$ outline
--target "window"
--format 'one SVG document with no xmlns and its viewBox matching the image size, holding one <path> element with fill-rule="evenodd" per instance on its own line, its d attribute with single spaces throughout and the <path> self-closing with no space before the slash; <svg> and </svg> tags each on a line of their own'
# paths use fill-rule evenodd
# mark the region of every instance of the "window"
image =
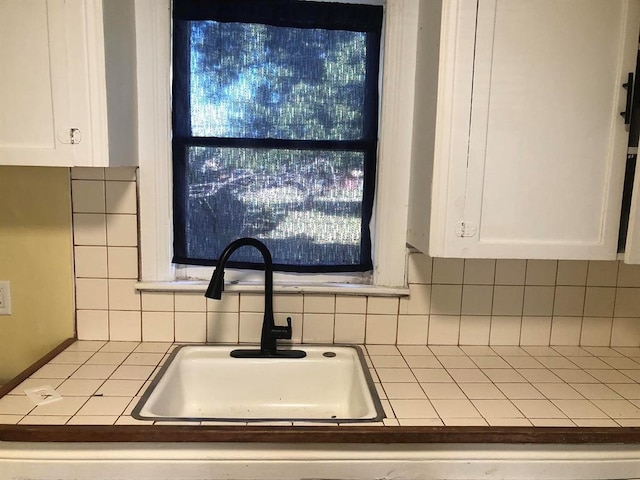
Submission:
<svg viewBox="0 0 640 480">
<path fill-rule="evenodd" d="M 183 264 L 212 265 L 227 244 L 243 235 L 261 239 L 270 249 L 276 270 L 299 272 L 367 271 L 372 269 L 370 225 L 373 208 L 378 128 L 378 71 L 382 17 L 382 6 L 284 0 L 265 2 L 261 0 L 224 1 L 174 0 L 173 68 L 174 262 Z M 247 267 L 262 263 L 254 250 L 243 249 L 231 258 L 238 260 L 230 266 Z"/>
<path fill-rule="evenodd" d="M 295 279 L 297 291 L 337 291 L 347 282 L 365 283 L 361 293 L 388 292 L 387 287 L 403 289 L 406 285 L 406 241 L 409 169 L 411 160 L 414 113 L 414 89 L 416 69 L 416 44 L 420 0 L 393 0 L 384 6 L 384 48 L 380 105 L 378 160 L 371 232 L 372 238 L 373 273 L 367 278 L 360 277 L 350 280 L 327 275 L 314 274 L 313 278 Z M 171 24 L 169 0 L 136 0 L 136 42 L 137 46 L 139 175 L 140 203 L 139 213 L 140 229 L 141 281 L 137 287 L 143 290 L 199 290 L 212 274 L 212 267 L 178 266 L 172 262 L 173 252 L 172 164 L 171 151 Z M 231 270 L 226 275 L 227 280 L 234 280 Z M 312 281 L 316 282 L 316 287 L 306 287 Z M 237 280 L 245 282 L 244 273 Z M 275 276 L 276 288 L 280 282 Z M 262 280 L 258 273 L 256 281 Z"/>
</svg>

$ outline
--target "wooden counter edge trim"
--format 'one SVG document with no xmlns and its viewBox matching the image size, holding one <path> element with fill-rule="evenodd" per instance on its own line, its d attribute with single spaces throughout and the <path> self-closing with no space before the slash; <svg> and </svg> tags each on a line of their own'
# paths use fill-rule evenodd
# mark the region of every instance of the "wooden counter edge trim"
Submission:
<svg viewBox="0 0 640 480">
<path fill-rule="evenodd" d="M 0 398 L 1 398 L 10 392 L 21 383 L 42 367 L 48 363 L 77 340 L 74 338 L 68 338 L 61 343 L 56 347 L 33 364 L 24 370 L 15 377 L 9 381 L 0 388 Z"/>
<path fill-rule="evenodd" d="M 369 443 L 374 444 L 385 443 L 424 444 L 441 443 L 567 444 L 640 444 L 640 428 L 628 427 L 489 427 L 485 426 L 391 427 L 378 427 L 354 426 L 344 427 L 322 426 L 302 426 L 298 427 L 282 426 L 182 426 L 138 425 L 108 426 L 82 425 L 66 426 L 35 425 L 0 425 L 0 441 L 29 442 L 138 442 L 161 443 L 204 442 L 301 443 Z"/>
</svg>

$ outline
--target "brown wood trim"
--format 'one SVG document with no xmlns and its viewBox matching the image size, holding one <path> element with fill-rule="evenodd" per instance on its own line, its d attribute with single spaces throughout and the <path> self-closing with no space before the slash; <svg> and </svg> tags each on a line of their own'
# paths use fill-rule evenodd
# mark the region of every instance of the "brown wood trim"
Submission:
<svg viewBox="0 0 640 480">
<path fill-rule="evenodd" d="M 76 341 L 74 338 L 68 338 L 40 359 L 19 374 L 1 387 L 0 388 L 0 398 L 7 394 L 38 370 L 49 362 L 60 353 Z"/>
<path fill-rule="evenodd" d="M 386 443 L 409 444 L 458 443 L 513 444 L 640 444 L 640 428 L 624 427 L 419 427 L 364 427 L 302 426 L 298 427 L 278 426 L 168 426 L 153 425 L 93 426 L 0 425 L 0 441 L 31 442 L 167 442 L 175 443 L 192 442 L 245 442 L 268 443 L 342 443 L 375 444 Z"/>
</svg>

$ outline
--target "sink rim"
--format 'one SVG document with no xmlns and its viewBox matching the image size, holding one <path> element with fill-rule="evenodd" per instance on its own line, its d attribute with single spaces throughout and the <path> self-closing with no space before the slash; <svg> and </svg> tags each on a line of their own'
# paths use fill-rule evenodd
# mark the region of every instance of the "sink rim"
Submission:
<svg viewBox="0 0 640 480">
<path fill-rule="evenodd" d="M 328 423 L 364 423 L 379 422 L 386 417 L 383 406 L 368 367 L 361 346 L 349 344 L 288 344 L 280 345 L 279 349 L 284 350 L 293 349 L 304 350 L 310 348 L 325 348 L 329 349 L 346 348 L 353 350 L 356 354 L 359 362 L 366 386 L 366 391 L 373 404 L 374 416 L 366 418 L 317 418 L 275 417 L 245 418 L 223 417 L 168 416 L 160 415 L 146 415 L 142 412 L 150 397 L 169 369 L 180 352 L 190 347 L 207 347 L 233 350 L 238 349 L 249 349 L 257 347 L 251 344 L 217 344 L 196 343 L 178 345 L 171 353 L 153 379 L 132 411 L 131 416 L 139 420 L 149 420 L 161 422 L 201 422 L 206 421 L 230 423 L 243 423 L 270 422 L 274 423 L 285 422 Z M 269 362 L 280 359 L 264 359 Z M 304 361 L 304 359 L 297 359 L 293 361 Z"/>
</svg>

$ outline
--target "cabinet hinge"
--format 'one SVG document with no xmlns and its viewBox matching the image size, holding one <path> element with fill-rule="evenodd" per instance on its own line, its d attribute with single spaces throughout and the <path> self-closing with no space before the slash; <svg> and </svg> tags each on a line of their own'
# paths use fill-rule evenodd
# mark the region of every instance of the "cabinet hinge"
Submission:
<svg viewBox="0 0 640 480">
<path fill-rule="evenodd" d="M 82 134 L 79 128 L 66 128 L 58 131 L 58 139 L 61 143 L 74 145 L 80 143 L 82 139 Z"/>
<path fill-rule="evenodd" d="M 462 238 L 475 236 L 477 232 L 477 226 L 472 222 L 461 221 L 456 224 L 456 236 Z"/>
</svg>

